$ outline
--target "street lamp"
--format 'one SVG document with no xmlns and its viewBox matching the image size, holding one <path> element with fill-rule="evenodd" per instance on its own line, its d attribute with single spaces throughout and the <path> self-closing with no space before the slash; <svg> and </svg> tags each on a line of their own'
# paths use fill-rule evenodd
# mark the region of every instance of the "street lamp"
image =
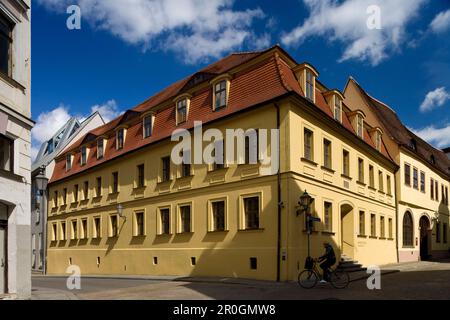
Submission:
<svg viewBox="0 0 450 320">
<path fill-rule="evenodd" d="M 117 212 L 120 218 L 124 218 L 122 219 L 126 220 L 126 218 L 123 214 L 123 208 L 122 204 L 118 204 L 116 208 L 117 210 Z"/>
<path fill-rule="evenodd" d="M 43 166 L 39 168 L 39 172 L 37 176 L 35 177 L 37 192 L 37 198 L 38 198 L 36 202 L 40 205 L 41 205 L 41 200 L 47 187 L 48 183 L 48 179 L 45 174 L 45 166 Z"/>
<path fill-rule="evenodd" d="M 300 207 L 300 213 L 307 213 L 309 212 L 309 208 L 312 202 L 312 197 L 308 194 L 306 190 L 305 191 L 301 197 L 300 196 L 300 200 L 298 203 Z"/>
</svg>

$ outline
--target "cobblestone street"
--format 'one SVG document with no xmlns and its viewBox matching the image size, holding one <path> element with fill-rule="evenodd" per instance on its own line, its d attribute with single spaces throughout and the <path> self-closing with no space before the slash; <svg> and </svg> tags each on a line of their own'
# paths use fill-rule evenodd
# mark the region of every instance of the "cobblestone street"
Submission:
<svg viewBox="0 0 450 320">
<path fill-rule="evenodd" d="M 277 299 L 406 299 L 450 299 L 450 261 L 443 262 L 420 262 L 386 266 L 382 267 L 383 271 L 388 270 L 397 272 L 381 276 L 381 290 L 368 290 L 365 279 L 351 282 L 348 288 L 343 290 L 334 289 L 329 285 L 319 285 L 315 288 L 308 290 L 300 288 L 296 283 L 279 283 L 248 280 L 226 279 L 217 279 L 149 278 L 139 277 L 127 278 L 85 277 L 81 279 L 81 290 L 66 290 L 66 277 L 51 277 L 33 276 L 33 300 L 56 300 L 99 299 L 103 300 L 118 299 L 135 299 L 139 300 L 158 299 L 178 300 L 203 299 L 234 300 L 245 299 L 254 300 Z"/>
</svg>

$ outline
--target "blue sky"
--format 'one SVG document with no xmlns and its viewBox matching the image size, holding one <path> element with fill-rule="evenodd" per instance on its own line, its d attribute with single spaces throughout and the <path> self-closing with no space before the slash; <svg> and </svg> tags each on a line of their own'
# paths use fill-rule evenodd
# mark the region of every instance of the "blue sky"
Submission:
<svg viewBox="0 0 450 320">
<path fill-rule="evenodd" d="M 37 125 L 33 132 L 33 151 L 71 116 L 86 117 L 92 110 L 99 110 L 108 120 L 136 105 L 173 82 L 234 51 L 257 50 L 279 43 L 299 62 L 307 61 L 313 64 L 320 73 L 319 79 L 330 88 L 343 89 L 350 74 L 371 94 L 393 107 L 407 126 L 438 147 L 444 147 L 450 144 L 450 0 L 437 1 L 425 0 L 294 0 L 288 1 L 222 0 L 132 0 L 34 0 L 32 10 L 32 113 Z M 70 30 L 66 27 L 67 7 L 77 3 L 81 9 L 81 30 Z M 381 29 L 368 29 L 366 23 L 368 18 L 377 17 L 375 11 L 365 12 L 374 3 L 380 8 Z"/>
</svg>

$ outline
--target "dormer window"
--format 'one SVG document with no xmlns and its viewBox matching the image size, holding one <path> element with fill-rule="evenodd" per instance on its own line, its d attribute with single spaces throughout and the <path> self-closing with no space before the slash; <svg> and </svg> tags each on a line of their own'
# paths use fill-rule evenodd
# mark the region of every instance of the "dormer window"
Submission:
<svg viewBox="0 0 450 320">
<path fill-rule="evenodd" d="M 432 155 L 431 154 L 430 159 L 431 164 L 435 165 L 436 163 L 436 161 L 434 155 Z"/>
<path fill-rule="evenodd" d="M 121 128 L 116 131 L 116 150 L 119 150 L 123 149 L 124 145 L 125 129 L 123 128 Z"/>
<path fill-rule="evenodd" d="M 152 134 L 153 128 L 154 116 L 155 115 L 152 114 L 144 116 L 143 121 L 143 135 L 144 139 L 150 137 Z"/>
<path fill-rule="evenodd" d="M 381 151 L 382 140 L 382 136 L 380 132 L 376 132 L 375 135 L 375 139 L 376 149 L 379 151 Z"/>
<path fill-rule="evenodd" d="M 314 68 L 314 67 L 307 63 L 302 63 L 293 69 L 302 89 L 304 93 L 306 98 L 314 103 L 315 103 L 316 79 L 318 76 L 318 72 Z"/>
<path fill-rule="evenodd" d="M 220 109 L 226 107 L 227 101 L 226 96 L 227 98 L 226 81 L 224 80 L 217 83 L 214 87 L 214 92 L 215 96 L 214 107 L 215 110 Z"/>
<path fill-rule="evenodd" d="M 104 157 L 104 149 L 105 139 L 103 138 L 101 138 L 97 140 L 97 159 L 100 159 Z"/>
<path fill-rule="evenodd" d="M 409 146 L 413 151 L 417 151 L 417 144 L 415 140 L 413 139 L 411 139 L 409 143 Z"/>
<path fill-rule="evenodd" d="M 177 125 L 184 123 L 187 119 L 187 98 L 180 100 L 177 103 Z"/>
<path fill-rule="evenodd" d="M 342 106 L 343 96 L 337 89 L 333 89 L 323 93 L 323 94 L 333 114 L 334 119 L 339 122 L 342 123 L 342 111 L 343 107 Z"/>
<path fill-rule="evenodd" d="M 72 154 L 67 154 L 66 157 L 66 171 L 68 171 L 72 169 Z"/>
<path fill-rule="evenodd" d="M 210 82 L 211 86 L 212 84 L 213 94 L 212 107 L 214 111 L 220 110 L 227 107 L 229 98 L 230 84 L 231 75 L 225 74 L 217 77 Z"/>
<path fill-rule="evenodd" d="M 363 138 L 363 127 L 364 127 L 363 123 L 364 123 L 362 115 L 358 114 L 356 117 L 356 132 L 358 137 Z"/>
<path fill-rule="evenodd" d="M 81 147 L 81 153 L 80 162 L 81 166 L 82 166 L 86 165 L 87 161 L 87 151 L 88 151 L 86 146 L 82 146 L 84 147 Z"/>
<path fill-rule="evenodd" d="M 306 98 L 312 101 L 314 101 L 314 77 L 311 71 L 306 71 L 306 91 L 305 89 Z"/>
<path fill-rule="evenodd" d="M 374 127 L 376 128 L 371 128 L 369 131 L 371 138 L 374 143 L 377 150 L 377 151 L 381 152 L 382 146 L 382 139 L 383 131 L 378 127 Z"/>
</svg>

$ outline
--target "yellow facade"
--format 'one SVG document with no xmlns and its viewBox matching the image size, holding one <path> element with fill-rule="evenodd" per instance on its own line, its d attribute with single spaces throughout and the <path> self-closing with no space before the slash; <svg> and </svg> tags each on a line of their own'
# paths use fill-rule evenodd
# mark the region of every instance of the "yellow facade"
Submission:
<svg viewBox="0 0 450 320">
<path fill-rule="evenodd" d="M 330 241 L 339 257 L 343 254 L 365 265 L 397 262 L 396 231 L 395 164 L 332 118 L 326 116 L 301 97 L 291 95 L 204 126 L 203 129 L 216 128 L 223 132 L 227 129 L 238 128 L 280 129 L 280 174 L 261 175 L 261 164 L 230 165 L 213 171 L 210 165 L 192 165 L 190 177 L 181 177 L 181 166 L 171 165 L 171 180 L 161 183 L 162 168 L 161 159 L 169 155 L 175 143 L 167 140 L 143 148 L 70 177 L 51 183 L 49 187 L 49 205 L 52 209 L 48 218 L 48 274 L 64 274 L 70 264 L 80 266 L 82 274 L 125 275 L 179 275 L 236 277 L 271 280 L 295 280 L 302 269 L 307 253 L 307 235 L 305 231 L 305 213 L 298 214 L 298 200 L 305 190 L 314 198 L 313 214 L 322 219 L 311 236 L 311 255 L 316 257 L 323 252 L 322 241 Z M 244 198 L 257 197 L 259 206 L 259 228 L 246 228 Z M 213 231 L 212 205 L 217 200 L 225 202 L 225 231 Z M 181 217 L 182 206 L 191 206 L 190 232 L 182 232 L 184 226 Z M 161 210 L 170 209 L 170 234 L 162 234 Z M 305 128 L 312 133 L 312 159 L 305 159 Z M 138 166 L 144 164 L 145 186 L 139 187 Z M 113 172 L 118 172 L 119 191 L 113 193 Z M 324 138 L 330 143 L 328 155 L 331 163 L 325 164 Z M 364 171 L 363 181 L 359 181 L 358 164 L 359 159 L 363 161 Z M 100 236 L 96 237 L 94 222 L 98 217 L 101 223 Z M 139 235 L 138 217 L 144 216 L 143 235 Z M 344 149 L 348 157 L 350 172 L 344 172 Z M 119 221 L 118 234 L 114 235 L 112 219 Z M 101 193 L 97 195 L 96 184 L 100 176 L 102 183 Z M 78 185 L 78 201 L 74 201 L 74 185 Z M 83 188 L 87 180 L 89 191 L 85 199 Z M 123 207 L 122 218 L 118 213 L 117 204 Z M 370 170 L 374 173 L 372 186 L 370 182 Z M 67 200 L 62 199 L 67 189 Z M 87 224 L 87 233 L 82 227 Z M 63 235 L 63 222 L 66 230 Z"/>
<path fill-rule="evenodd" d="M 385 128 L 358 88 L 359 86 L 352 78 L 347 84 L 345 91 L 345 102 L 351 108 L 357 107 L 362 109 L 366 115 L 366 121 L 372 126 L 379 126 L 383 128 L 383 140 L 390 154 L 399 167 L 395 177 L 396 185 L 398 224 L 398 254 L 400 262 L 417 261 L 422 259 L 447 257 L 450 251 L 450 244 L 448 237 L 450 222 L 449 214 L 450 210 L 448 195 L 450 187 L 450 172 L 446 174 L 436 168 L 436 161 L 443 161 L 443 158 L 432 159 L 430 154 L 428 159 L 424 159 L 413 150 L 418 148 L 417 144 L 420 143 L 423 150 L 425 143 L 410 133 L 412 139 L 408 142 L 408 146 L 400 145 L 389 133 L 389 129 Z M 411 227 L 406 220 L 410 214 L 411 220 Z M 408 179 L 405 171 L 409 171 L 409 179 Z M 425 146 L 429 149 L 433 150 L 432 146 Z M 436 196 L 436 184 L 439 192 Z M 388 110 L 389 106 L 382 106 Z M 433 187 L 430 186 L 433 180 Z M 441 152 L 437 150 L 433 152 Z"/>
</svg>

